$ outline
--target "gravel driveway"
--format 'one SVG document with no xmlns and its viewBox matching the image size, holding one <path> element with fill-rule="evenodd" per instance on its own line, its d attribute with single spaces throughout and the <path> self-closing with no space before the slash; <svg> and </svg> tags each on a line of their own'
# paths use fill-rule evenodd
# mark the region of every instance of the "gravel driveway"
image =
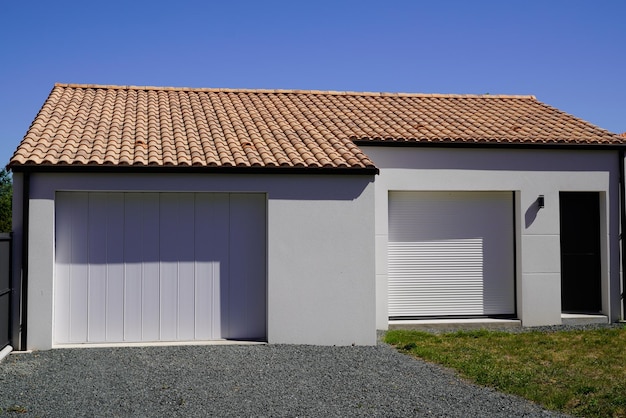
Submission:
<svg viewBox="0 0 626 418">
<path fill-rule="evenodd" d="M 73 416 L 151 416 L 270 416 L 293 417 L 372 416 L 398 417 L 417 416 L 475 417 L 511 417 L 560 416 L 543 410 L 530 402 L 467 383 L 448 370 L 399 354 L 388 345 L 380 344 L 374 347 L 330 347 L 290 345 L 198 346 L 66 349 L 11 355 L 0 363 L 0 416 L 68 417 Z"/>
</svg>

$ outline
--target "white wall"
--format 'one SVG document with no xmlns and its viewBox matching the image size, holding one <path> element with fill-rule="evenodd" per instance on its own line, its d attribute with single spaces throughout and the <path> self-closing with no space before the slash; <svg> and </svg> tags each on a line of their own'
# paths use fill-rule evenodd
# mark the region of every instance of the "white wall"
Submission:
<svg viewBox="0 0 626 418">
<path fill-rule="evenodd" d="M 333 345 L 370 345 L 376 343 L 374 302 L 375 298 L 374 265 L 374 193 L 373 176 L 333 175 L 233 175 L 211 174 L 109 174 L 80 173 L 75 174 L 33 173 L 30 179 L 28 321 L 28 349 L 48 349 L 52 347 L 53 323 L 55 192 L 60 191 L 161 191 L 220 192 L 261 192 L 267 194 L 268 307 L 267 311 L 268 343 L 283 343 Z M 15 256 L 17 272 L 21 255 L 18 247 Z"/>
<path fill-rule="evenodd" d="M 592 191 L 601 193 L 601 219 L 603 235 L 602 312 L 613 320 L 617 320 L 620 314 L 619 240 L 619 201 L 618 196 L 619 164 L 617 151 L 580 150 L 549 150 L 474 148 L 384 147 L 362 146 L 363 150 L 382 171 L 375 181 L 376 197 L 376 263 L 377 329 L 388 328 L 387 280 L 388 192 L 405 190 L 428 191 L 513 191 L 516 197 L 516 265 L 517 313 L 524 326 L 561 324 L 560 285 L 559 191 Z M 545 208 L 537 209 L 536 200 L 539 195 L 545 195 Z"/>
</svg>

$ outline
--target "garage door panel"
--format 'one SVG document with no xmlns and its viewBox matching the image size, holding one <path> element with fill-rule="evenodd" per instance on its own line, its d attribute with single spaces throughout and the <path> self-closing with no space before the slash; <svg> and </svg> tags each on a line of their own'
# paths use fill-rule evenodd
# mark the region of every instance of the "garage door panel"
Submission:
<svg viewBox="0 0 626 418">
<path fill-rule="evenodd" d="M 142 336 L 142 292 L 141 273 L 142 267 L 140 262 L 126 263 L 124 286 L 124 298 L 123 302 L 124 308 L 124 341 L 140 341 Z"/>
<path fill-rule="evenodd" d="M 106 245 L 106 285 L 107 289 L 106 294 L 106 337 L 104 341 L 123 341 L 124 321 L 124 279 L 125 275 L 124 256 L 124 240 L 125 232 L 124 216 L 125 196 L 121 193 L 107 193 L 105 198 L 107 211 L 106 222 L 106 236 L 99 238 L 105 241 Z M 95 224 L 99 222 L 99 219 L 94 219 Z"/>
<path fill-rule="evenodd" d="M 229 222 L 224 222 L 224 218 L 229 220 L 230 200 L 228 193 L 220 194 L 197 194 L 195 208 L 196 228 L 194 237 L 196 252 L 196 309 L 195 318 L 197 339 L 215 339 L 227 334 L 222 332 L 222 320 L 226 320 L 227 316 L 227 309 L 229 266 Z M 205 304 L 201 301 L 210 301 Z M 224 332 L 228 328 L 224 327 Z"/>
<path fill-rule="evenodd" d="M 237 195 L 225 193 L 157 193 L 59 192 L 57 196 L 55 291 L 55 343 L 62 343 L 203 340 L 226 338 L 264 338 L 266 330 L 265 320 L 265 195 L 239 199 Z M 235 263 L 246 264 L 235 269 L 230 268 Z"/>
<path fill-rule="evenodd" d="M 55 334 L 57 338 L 63 341 L 69 341 L 70 303 L 69 297 L 70 293 L 71 246 L 71 234 L 72 232 L 71 213 L 72 199 L 64 194 L 62 199 L 58 199 L 55 223 L 55 234 L 59 243 L 55 249 L 56 264 L 55 267 L 55 279 L 54 286 L 56 295 L 55 300 L 54 318 L 55 324 Z"/>
<path fill-rule="evenodd" d="M 143 241 L 142 232 L 142 215 L 144 207 L 143 202 L 144 194 L 136 193 L 129 193 L 125 195 L 124 208 L 124 216 L 123 220 L 125 233 L 123 242 L 125 266 L 124 277 L 124 297 L 123 301 L 124 319 L 124 341 L 140 341 L 142 333 L 142 318 L 141 314 L 142 304 L 142 254 L 143 250 L 142 245 Z"/>
<path fill-rule="evenodd" d="M 391 192 L 390 197 L 394 219 L 402 221 L 401 223 L 393 222 L 389 224 L 390 239 L 394 242 L 412 242 L 415 236 L 419 236 L 421 241 L 436 240 L 453 240 L 482 237 L 491 232 L 484 227 L 489 224 L 491 220 L 497 223 L 505 222 L 510 223 L 512 211 L 511 193 L 507 192 Z"/>
<path fill-rule="evenodd" d="M 88 318 L 88 309 L 87 305 L 88 297 L 88 281 L 82 279 L 88 276 L 89 269 L 88 258 L 88 243 L 85 236 L 84 231 L 88 230 L 88 217 L 89 201 L 87 193 L 79 193 L 75 198 L 72 207 L 72 228 L 70 242 L 70 259 L 69 286 L 70 290 L 69 301 L 69 306 L 70 310 L 69 315 L 70 322 L 69 327 L 69 337 L 70 341 L 83 341 L 87 338 L 88 326 L 87 322 Z"/>
<path fill-rule="evenodd" d="M 195 337 L 195 262 L 195 203 L 193 194 L 183 194 L 180 198 L 178 202 L 179 225 L 178 252 L 177 256 L 178 260 L 178 308 L 177 339 L 184 340 L 193 340 Z"/>
<path fill-rule="evenodd" d="M 164 194 L 160 196 L 160 235 L 159 239 L 160 247 L 160 304 L 161 308 L 160 319 L 160 334 L 162 340 L 177 340 L 177 334 L 176 328 L 178 323 L 178 250 L 180 243 L 181 236 L 179 234 L 179 221 L 177 195 L 169 194 Z"/>
<path fill-rule="evenodd" d="M 513 244 L 514 240 L 512 194 L 507 192 L 392 192 L 389 196 L 389 237 L 388 250 L 389 272 L 389 316 L 394 317 L 498 315 L 514 313 L 514 263 Z"/>
<path fill-rule="evenodd" d="M 142 227 L 141 231 L 142 243 L 141 262 L 142 266 L 141 311 L 142 319 L 141 340 L 156 341 L 160 339 L 160 326 L 159 322 L 160 314 L 160 275 L 159 256 L 160 218 L 159 197 L 159 193 L 143 193 L 143 197 L 141 211 L 141 221 Z"/>
<path fill-rule="evenodd" d="M 105 221 L 101 223 L 89 222 L 88 241 L 89 263 L 89 281 L 88 312 L 87 316 L 88 320 L 88 340 L 95 342 L 106 341 L 106 307 L 107 261 L 107 251 L 106 240 L 97 238 L 108 230 L 107 219 L 107 205 L 106 194 L 100 193 L 92 193 L 89 197 L 89 219 L 101 219 Z"/>
</svg>

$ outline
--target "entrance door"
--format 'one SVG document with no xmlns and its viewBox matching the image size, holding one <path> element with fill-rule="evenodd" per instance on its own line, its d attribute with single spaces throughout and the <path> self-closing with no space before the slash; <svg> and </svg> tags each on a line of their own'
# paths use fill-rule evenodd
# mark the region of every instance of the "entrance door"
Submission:
<svg viewBox="0 0 626 418">
<path fill-rule="evenodd" d="M 599 192 L 560 192 L 560 233 L 561 255 L 561 300 L 563 312 L 578 313 L 596 313 L 601 311 L 601 285 L 600 278 L 601 274 L 600 253 L 600 203 Z"/>
</svg>

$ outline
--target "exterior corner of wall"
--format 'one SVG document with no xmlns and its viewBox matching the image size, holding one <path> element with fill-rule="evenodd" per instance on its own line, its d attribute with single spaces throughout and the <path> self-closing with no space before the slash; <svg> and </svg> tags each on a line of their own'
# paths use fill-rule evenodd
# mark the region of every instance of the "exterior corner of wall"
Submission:
<svg viewBox="0 0 626 418">
<path fill-rule="evenodd" d="M 561 301 L 560 273 L 526 273 L 522 275 L 522 297 L 523 303 L 519 311 L 519 317 L 524 327 L 559 325 L 562 323 L 561 316 Z"/>
<path fill-rule="evenodd" d="M 46 350 L 52 348 L 53 334 L 53 289 L 54 267 L 54 200 L 46 199 L 31 199 L 29 205 L 28 252 L 28 264 L 27 345 L 27 349 Z"/>
</svg>

